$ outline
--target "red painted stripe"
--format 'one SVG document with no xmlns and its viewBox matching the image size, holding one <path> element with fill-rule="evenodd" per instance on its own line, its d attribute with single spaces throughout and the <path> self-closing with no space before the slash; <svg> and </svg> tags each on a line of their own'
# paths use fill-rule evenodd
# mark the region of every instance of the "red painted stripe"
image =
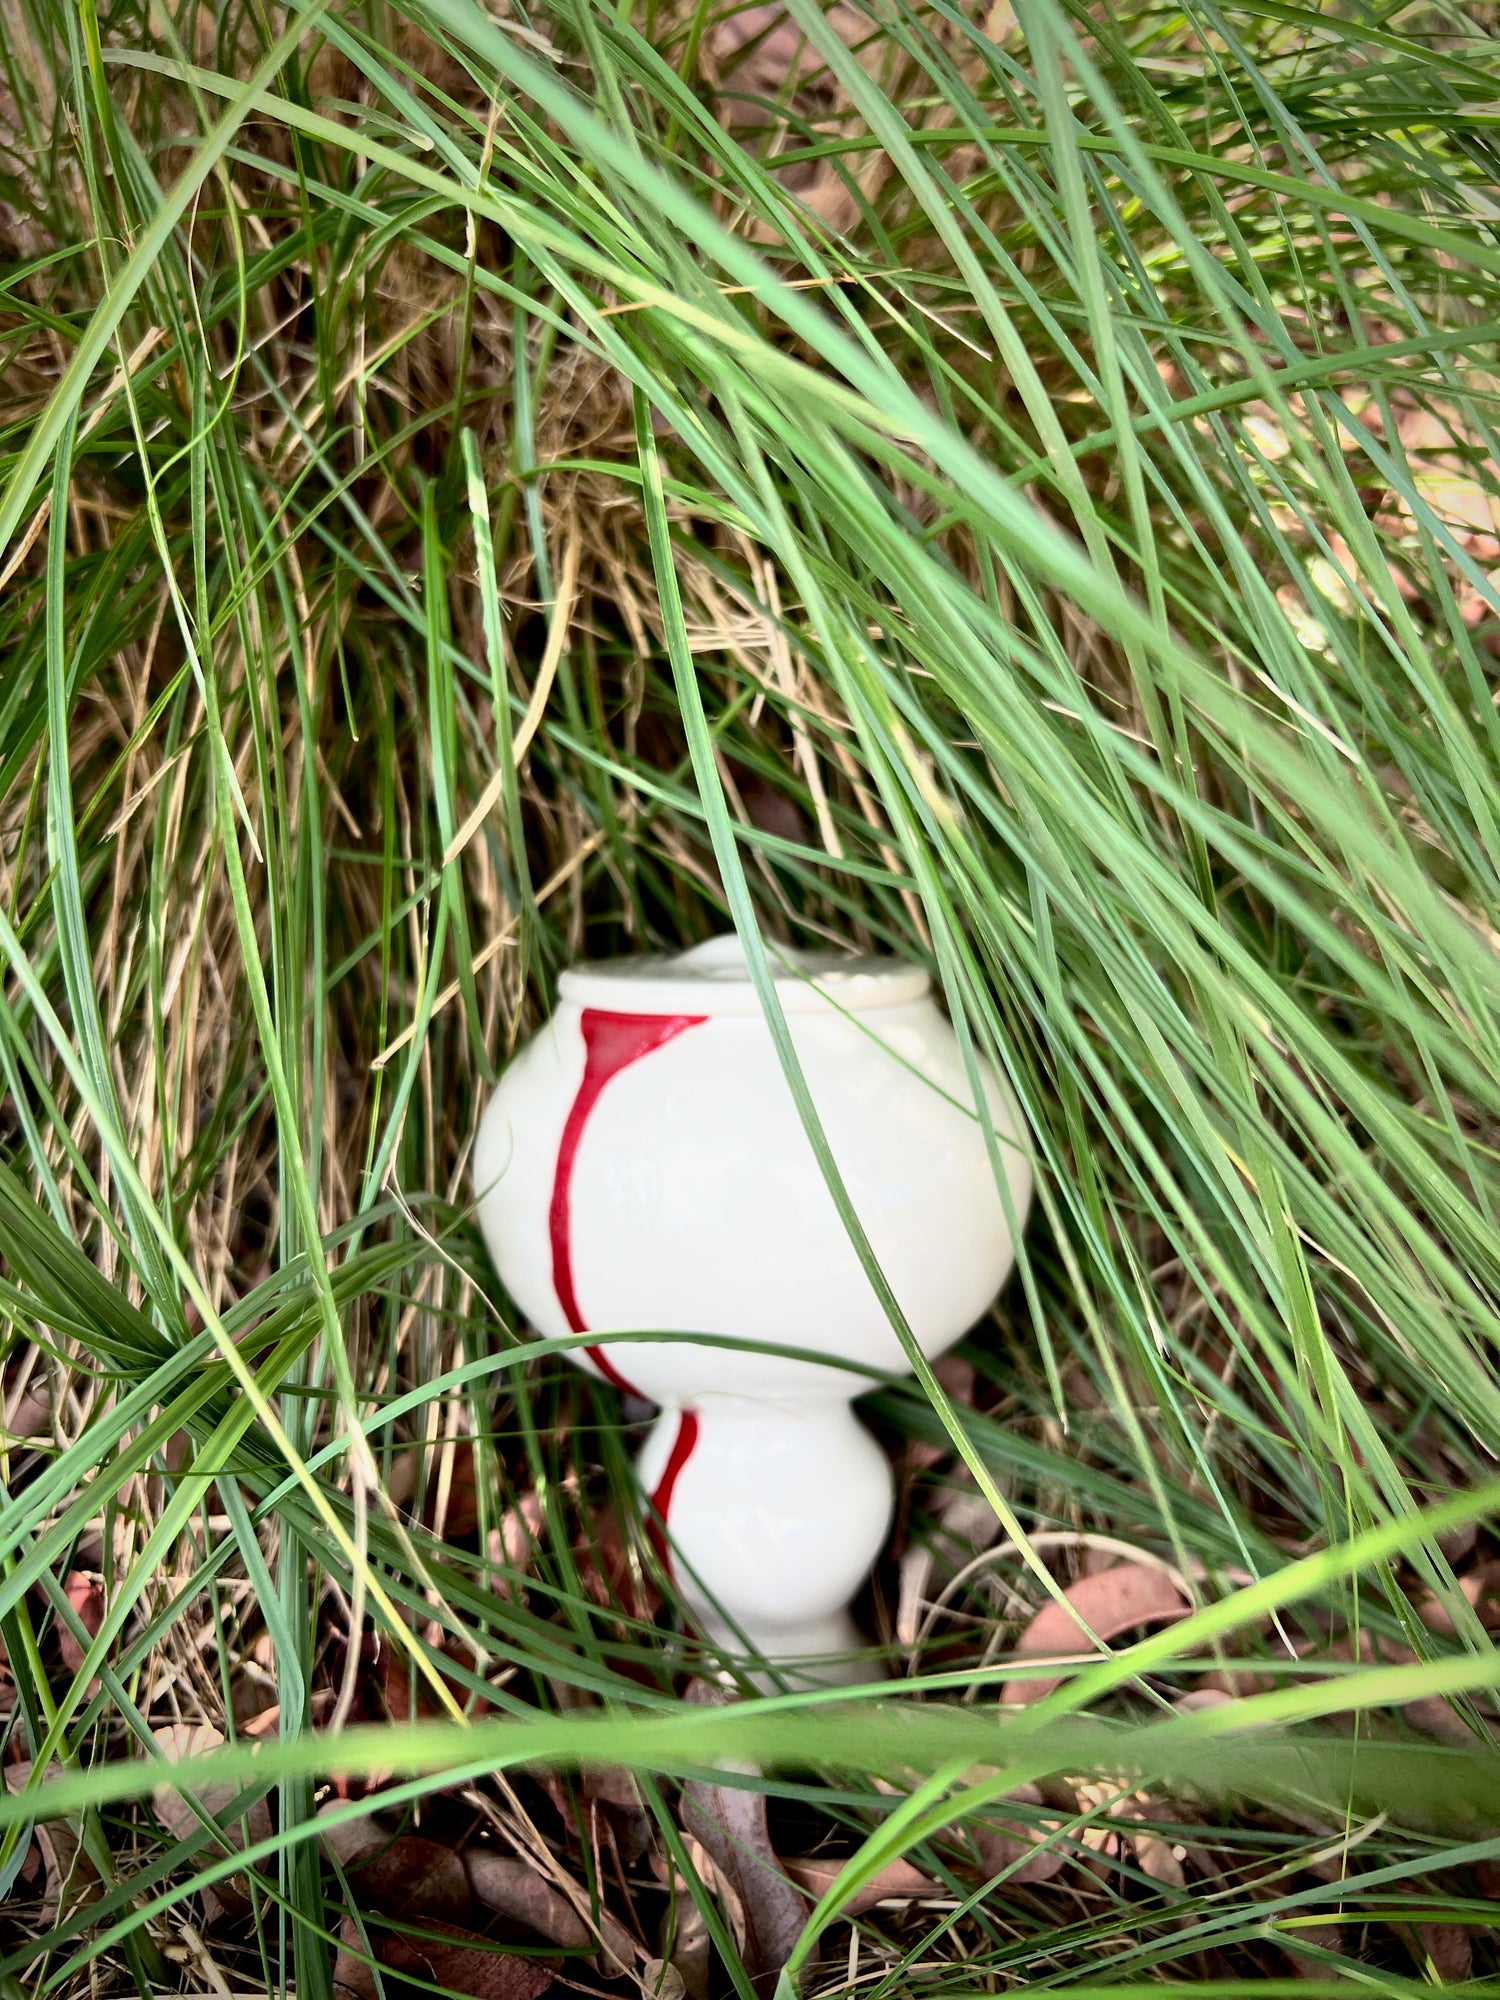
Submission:
<svg viewBox="0 0 1500 2000">
<path fill-rule="evenodd" d="M 653 1548 L 670 1576 L 672 1568 L 666 1533 L 673 1494 L 678 1478 L 697 1445 L 700 1427 L 699 1418 L 694 1411 L 685 1408 L 680 1414 L 678 1430 L 661 1477 L 650 1498 L 646 1526 Z"/>
<path fill-rule="evenodd" d="M 636 1396 L 642 1394 L 619 1371 L 609 1357 L 608 1348 L 591 1344 L 584 1347 L 583 1351 L 609 1383 L 625 1393 Z M 642 1397 L 646 1402 L 652 1399 Z"/>
<path fill-rule="evenodd" d="M 563 1128 L 554 1178 L 549 1215 L 553 1286 L 570 1328 L 577 1333 L 588 1330 L 577 1299 L 571 1255 L 571 1184 L 578 1148 L 587 1122 L 605 1086 L 615 1074 L 706 1018 L 701 1016 L 629 1014 L 585 1008 L 580 1019 L 586 1054 L 582 1080 Z M 583 1350 L 609 1382 L 628 1393 L 639 1394 L 612 1363 L 605 1348 L 590 1345 Z"/>
</svg>

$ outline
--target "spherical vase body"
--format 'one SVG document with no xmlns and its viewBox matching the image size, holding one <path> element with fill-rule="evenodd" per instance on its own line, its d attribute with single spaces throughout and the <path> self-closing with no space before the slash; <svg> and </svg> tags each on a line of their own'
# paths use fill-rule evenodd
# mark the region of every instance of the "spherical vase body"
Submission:
<svg viewBox="0 0 1500 2000">
<path fill-rule="evenodd" d="M 577 968 L 563 975 L 555 1017 L 508 1066 L 485 1111 L 474 1152 L 481 1227 L 509 1293 L 542 1334 L 601 1332 L 643 1336 L 579 1349 L 582 1366 L 665 1409 L 640 1465 L 659 1527 L 668 1512 L 681 1581 L 715 1636 L 742 1636 L 768 1654 L 822 1651 L 849 1628 L 837 1616 L 885 1535 L 889 1479 L 875 1446 L 843 1405 L 869 1383 L 858 1368 L 903 1373 L 909 1363 L 843 1223 L 802 1121 L 736 938 L 720 938 L 687 954 Z M 957 1340 L 988 1306 L 1010 1269 L 1031 1181 L 1014 1111 L 993 1073 L 981 1064 L 981 1115 L 954 1035 L 920 971 L 893 960 L 773 953 L 777 993 L 808 1090 L 853 1208 L 920 1347 L 933 1356 Z M 661 1331 L 804 1348 L 856 1365 L 844 1369 L 736 1346 L 650 1339 Z M 767 1579 L 771 1596 L 751 1586 L 759 1549 Z M 823 1536 L 816 1561 L 809 1545 L 798 1566 L 796 1542 Z M 820 1575 L 799 1593 L 786 1579 Z M 733 1572 L 727 1596 L 710 1583 Z"/>
</svg>

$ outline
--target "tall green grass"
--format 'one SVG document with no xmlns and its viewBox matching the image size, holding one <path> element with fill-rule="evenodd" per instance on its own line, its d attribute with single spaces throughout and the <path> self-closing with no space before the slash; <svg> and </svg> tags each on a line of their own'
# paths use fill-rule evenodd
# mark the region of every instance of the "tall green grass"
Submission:
<svg viewBox="0 0 1500 2000">
<path fill-rule="evenodd" d="M 939 0 L 787 7 L 800 39 L 783 82 L 706 7 L 484 9 L 472 3 L 99 10 L 7 0 L 0 86 L 0 1288 L 7 1418 L 45 1413 L 8 1451 L 0 1500 L 0 1630 L 13 1676 L 12 1753 L 49 1765 L 103 1893 L 7 1945 L 10 1991 L 79 1991 L 96 1970 L 159 1991 L 165 1926 L 214 1866 L 215 1834 L 173 1842 L 140 1798 L 164 1720 L 232 1721 L 245 1657 L 273 1678 L 281 1747 L 225 1768 L 277 1804 L 238 1978 L 324 2000 L 338 1920 L 308 1831 L 332 1750 L 309 1733 L 359 1692 L 351 1623 L 405 1656 L 411 1713 L 496 1708 L 567 1763 L 576 1705 L 608 1707 L 611 1758 L 680 1771 L 657 1737 L 693 1648 L 651 1617 L 665 1580 L 633 1537 L 628 1428 L 499 1295 L 468 1211 L 467 1149 L 484 1088 L 575 956 L 681 945 L 727 923 L 799 944 L 846 937 L 929 964 L 966 1045 L 1003 1068 L 1034 1137 L 1039 1202 L 1013 1289 L 973 1341 L 974 1409 L 929 1380 L 873 1399 L 883 1434 L 956 1452 L 908 1481 L 907 1535 L 936 1539 L 943 1496 L 975 1480 L 1024 1546 L 961 1584 L 926 1648 L 896 1644 L 888 1570 L 873 1603 L 906 1706 L 967 1697 L 976 1760 L 1024 1599 L 1042 1601 L 1037 1529 L 1103 1530 L 1169 1559 L 1200 1595 L 1199 1622 L 1075 1676 L 1047 1707 L 1122 1722 L 1197 1683 L 1192 1642 L 1257 1651 L 1267 1732 L 1353 1714 L 1372 1767 L 1313 1749 L 1301 1820 L 1270 1775 L 1201 1773 L 1221 1877 L 1189 1895 L 1128 1868 L 1072 1902 L 1021 1891 L 867 1935 L 862 1986 L 876 1995 L 1196 1977 L 1203 1993 L 1276 1966 L 1299 1921 L 1343 1922 L 1379 1991 L 1424 1977 L 1416 1922 L 1489 1922 L 1472 1872 L 1500 1857 L 1489 1790 L 1495 1651 L 1452 1566 L 1495 1497 L 1500 723 L 1496 713 L 1500 283 L 1492 32 L 1482 11 L 1272 3 L 1095 11 L 1030 0 L 978 23 Z M 873 1708 L 821 1808 L 878 1842 L 905 1725 Z M 900 1823 L 915 1855 L 954 1884 L 941 1829 L 989 1806 L 999 1782 Z M 1459 1757 L 1402 1745 L 1401 1704 L 1448 1693 Z M 762 1748 L 804 1796 L 809 1754 L 787 1697 Z M 1296 1872 L 1378 1796 L 1388 1801 L 1329 1883 Z M 71 1568 L 106 1576 L 104 1622 L 91 1640 L 63 1587 Z M 18 1882 L 36 1792 L 6 1807 L 0 1883 Z M 475 1466 L 472 1531 L 443 1537 L 464 1447 Z M 1327 1641 L 1347 1630 L 1417 1664 L 1352 1666 Z M 734 1752 L 742 1716 L 697 1715 L 703 1761 Z M 459 1736 L 422 1769 L 472 1764 Z"/>
</svg>

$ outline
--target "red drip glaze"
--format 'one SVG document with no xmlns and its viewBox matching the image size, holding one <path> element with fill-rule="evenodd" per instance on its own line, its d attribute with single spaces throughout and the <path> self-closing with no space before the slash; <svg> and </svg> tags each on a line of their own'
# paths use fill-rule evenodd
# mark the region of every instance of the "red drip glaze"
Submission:
<svg viewBox="0 0 1500 2000">
<path fill-rule="evenodd" d="M 694 1411 L 685 1408 L 680 1414 L 678 1430 L 661 1477 L 650 1497 L 646 1527 L 652 1545 L 669 1576 L 673 1572 L 666 1532 L 672 1498 L 677 1480 L 697 1445 L 700 1427 L 699 1418 Z"/>
<path fill-rule="evenodd" d="M 640 1015 L 585 1008 L 580 1019 L 586 1054 L 583 1077 L 563 1129 L 555 1172 L 549 1215 L 553 1285 L 569 1326 L 575 1333 L 588 1330 L 577 1300 L 571 1258 L 571 1183 L 578 1149 L 586 1123 L 604 1087 L 615 1074 L 707 1017 L 682 1015 Z M 604 1348 L 590 1345 L 583 1350 L 610 1383 L 631 1395 L 640 1393 L 615 1367 Z"/>
</svg>

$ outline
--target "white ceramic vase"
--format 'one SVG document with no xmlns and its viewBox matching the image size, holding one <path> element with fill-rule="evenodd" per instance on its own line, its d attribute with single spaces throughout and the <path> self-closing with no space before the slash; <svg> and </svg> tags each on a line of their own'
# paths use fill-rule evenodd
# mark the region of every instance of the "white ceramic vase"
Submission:
<svg viewBox="0 0 1500 2000">
<path fill-rule="evenodd" d="M 540 1333 L 612 1332 L 646 1336 L 579 1349 L 581 1366 L 663 1409 L 638 1461 L 650 1529 L 703 1635 L 734 1654 L 751 1651 L 801 1677 L 834 1678 L 861 1642 L 847 1608 L 888 1532 L 893 1486 L 885 1456 L 848 1406 L 870 1376 L 742 1347 L 651 1340 L 651 1332 L 697 1333 L 800 1347 L 883 1372 L 905 1372 L 905 1355 L 855 1252 L 804 1130 L 735 936 L 681 954 L 580 966 L 562 975 L 557 1013 L 507 1067 L 483 1115 L 473 1157 L 480 1223 L 504 1286 Z M 1014 1109 L 991 1070 L 981 1067 L 987 1108 L 1009 1192 L 1002 1197 L 956 1040 L 921 971 L 896 960 L 771 951 L 777 991 L 808 1088 L 853 1207 L 922 1352 L 933 1357 L 955 1342 L 990 1304 L 1014 1261 L 1010 1218 L 1024 1220 L 1032 1180 Z"/>
</svg>

